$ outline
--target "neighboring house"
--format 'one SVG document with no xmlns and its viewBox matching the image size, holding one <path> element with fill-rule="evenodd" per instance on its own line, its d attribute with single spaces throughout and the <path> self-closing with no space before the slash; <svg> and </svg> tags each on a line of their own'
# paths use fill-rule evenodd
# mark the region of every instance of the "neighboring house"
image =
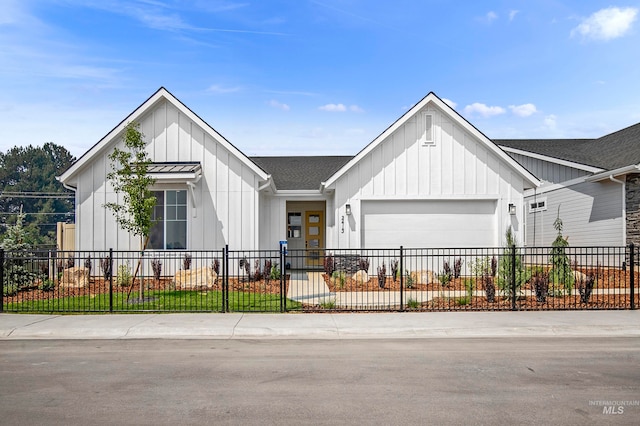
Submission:
<svg viewBox="0 0 640 426">
<path fill-rule="evenodd" d="M 115 146 L 122 146 L 122 131 L 130 121 L 139 122 L 148 144 L 148 152 L 153 162 L 149 172 L 158 179 L 154 188 L 158 199 L 155 216 L 161 218 L 151 234 L 151 249 L 219 249 L 227 244 L 233 249 L 276 249 L 280 240 L 287 240 L 289 249 L 429 247 L 494 247 L 502 244 L 507 227 L 512 227 L 522 242 L 525 234 L 525 193 L 541 184 L 534 175 L 474 127 L 433 93 L 427 95 L 355 156 L 285 157 L 248 157 L 234 146 L 164 88 L 161 88 L 59 176 L 59 180 L 76 193 L 76 246 L 77 250 L 138 249 L 138 240 L 119 229 L 113 217 L 102 205 L 118 199 L 106 177 L 110 167 L 108 156 Z M 320 255 L 307 261 L 312 265 L 320 263 Z"/>
<path fill-rule="evenodd" d="M 631 243 L 640 244 L 640 123 L 597 139 L 527 140 L 493 140 L 543 182 L 540 187 L 527 190 L 525 194 L 526 208 L 526 245 L 531 246 L 549 246 L 558 234 L 552 225 L 558 216 L 563 220 L 563 235 L 568 237 L 571 246 L 621 246 Z"/>
</svg>

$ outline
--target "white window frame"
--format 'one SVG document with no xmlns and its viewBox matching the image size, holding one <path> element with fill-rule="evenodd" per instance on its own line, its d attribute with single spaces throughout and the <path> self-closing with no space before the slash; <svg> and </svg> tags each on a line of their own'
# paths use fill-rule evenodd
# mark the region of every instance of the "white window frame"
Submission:
<svg viewBox="0 0 640 426">
<path fill-rule="evenodd" d="M 544 198 L 538 198 L 534 200 L 530 200 L 528 203 L 529 211 L 529 213 L 533 213 L 537 212 L 546 211 L 548 203 L 547 204 L 547 199 L 546 197 Z M 540 204 L 544 204 L 541 207 Z"/>
<path fill-rule="evenodd" d="M 189 217 L 188 213 L 189 209 L 189 190 L 186 188 L 156 188 L 151 190 L 154 192 L 164 192 L 163 216 L 164 215 L 161 219 L 163 230 L 163 240 L 161 248 L 154 248 L 151 250 L 188 250 L 189 242 Z M 167 222 L 166 217 L 167 201 L 167 192 L 171 191 L 177 192 L 180 191 L 184 191 L 186 196 L 185 205 L 185 217 L 184 221 L 186 226 L 185 235 L 184 248 L 167 248 Z"/>
</svg>

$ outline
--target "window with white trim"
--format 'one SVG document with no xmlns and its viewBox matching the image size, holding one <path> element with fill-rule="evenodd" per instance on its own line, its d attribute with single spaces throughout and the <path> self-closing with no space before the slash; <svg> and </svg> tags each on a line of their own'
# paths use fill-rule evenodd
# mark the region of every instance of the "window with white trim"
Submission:
<svg viewBox="0 0 640 426">
<path fill-rule="evenodd" d="M 435 141 L 433 125 L 433 113 L 429 112 L 422 112 L 420 117 L 420 121 L 419 125 L 420 129 L 420 140 L 423 146 L 434 145 Z"/>
<path fill-rule="evenodd" d="M 547 210 L 547 198 L 544 198 L 535 200 L 529 202 L 529 212 L 531 213 L 543 211 Z"/>
<path fill-rule="evenodd" d="M 151 230 L 149 240 L 148 247 L 152 249 L 187 249 L 187 190 L 166 190 L 164 191 L 153 191 L 156 200 L 156 204 L 153 211 L 152 218 L 155 222 Z"/>
</svg>

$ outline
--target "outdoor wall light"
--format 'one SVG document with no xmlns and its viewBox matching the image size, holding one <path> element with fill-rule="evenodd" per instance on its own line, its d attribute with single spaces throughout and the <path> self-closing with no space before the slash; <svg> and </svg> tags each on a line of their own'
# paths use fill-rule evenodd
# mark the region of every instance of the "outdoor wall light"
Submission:
<svg viewBox="0 0 640 426">
<path fill-rule="evenodd" d="M 346 204 L 345 209 L 346 216 L 347 215 L 351 215 L 351 206 L 350 204 Z"/>
<path fill-rule="evenodd" d="M 510 215 L 515 215 L 516 213 L 516 205 L 511 203 L 508 206 L 508 211 Z"/>
</svg>

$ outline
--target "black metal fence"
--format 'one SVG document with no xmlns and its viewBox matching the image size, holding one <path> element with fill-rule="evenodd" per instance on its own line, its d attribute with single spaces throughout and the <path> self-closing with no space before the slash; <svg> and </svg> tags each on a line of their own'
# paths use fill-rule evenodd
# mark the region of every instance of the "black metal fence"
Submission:
<svg viewBox="0 0 640 426">
<path fill-rule="evenodd" d="M 0 312 L 270 312 L 303 311 L 455 311 L 636 309 L 638 287 L 638 247 L 631 245 L 625 247 L 532 247 L 415 249 L 411 248 L 340 250 L 287 250 L 283 245 L 277 250 L 252 251 L 223 249 L 208 251 L 76 251 L 34 250 L 26 252 L 0 251 Z"/>
</svg>

